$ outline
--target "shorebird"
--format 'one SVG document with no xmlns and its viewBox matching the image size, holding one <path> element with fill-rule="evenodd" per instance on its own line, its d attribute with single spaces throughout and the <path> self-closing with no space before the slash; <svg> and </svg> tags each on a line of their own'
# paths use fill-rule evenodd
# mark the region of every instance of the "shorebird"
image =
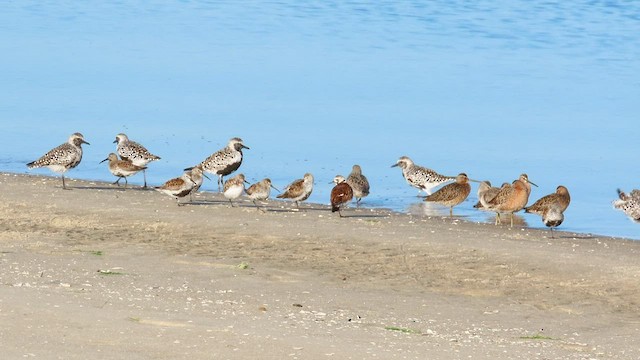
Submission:
<svg viewBox="0 0 640 360">
<path fill-rule="evenodd" d="M 230 174 L 238 169 L 242 163 L 243 157 L 242 149 L 249 149 L 249 147 L 245 146 L 240 138 L 235 137 L 229 140 L 228 145 L 224 148 L 219 150 L 208 157 L 198 165 L 206 172 L 218 175 L 218 189 L 220 192 L 223 182 L 223 177 Z"/>
<path fill-rule="evenodd" d="M 135 174 L 147 168 L 144 166 L 138 166 L 133 164 L 130 160 L 124 159 L 118 159 L 118 155 L 114 153 L 110 153 L 108 157 L 100 162 L 101 163 L 109 160 L 108 166 L 109 170 L 112 174 L 118 178 L 113 184 L 117 184 L 119 187 L 119 181 L 124 178 L 125 182 L 124 188 L 126 189 L 127 183 L 128 185 L 127 177 Z"/>
<path fill-rule="evenodd" d="M 361 199 L 369 195 L 370 187 L 369 183 L 366 177 L 362 173 L 361 167 L 358 165 L 353 165 L 352 171 L 345 181 L 349 184 L 353 191 L 353 195 L 356 199 L 356 205 L 359 206 Z"/>
<path fill-rule="evenodd" d="M 245 183 L 249 183 L 245 180 L 245 176 L 243 174 L 239 174 L 227 180 L 224 184 L 223 193 L 224 197 L 228 199 L 232 207 L 234 206 L 232 200 L 232 199 L 236 199 L 241 196 L 245 189 Z"/>
<path fill-rule="evenodd" d="M 269 198 L 271 189 L 279 190 L 273 186 L 271 180 L 268 178 L 266 178 L 261 181 L 253 184 L 245 190 L 248 196 L 252 201 L 256 207 L 256 208 L 260 210 L 260 208 L 257 201 L 263 201 Z"/>
<path fill-rule="evenodd" d="M 560 185 L 557 188 L 555 193 L 547 195 L 537 200 L 533 205 L 524 208 L 525 212 L 540 215 L 542 218 L 543 223 L 553 231 L 553 228 L 558 226 L 563 222 L 564 218 L 563 212 L 567 209 L 570 203 L 570 195 L 568 189 L 564 186 Z"/>
<path fill-rule="evenodd" d="M 196 166 L 194 167 L 185 169 L 185 174 L 190 178 L 194 185 L 189 194 L 189 202 L 193 202 L 193 196 L 199 189 L 203 183 L 203 177 L 207 177 L 203 172 L 202 168 Z"/>
<path fill-rule="evenodd" d="M 302 179 L 298 179 L 294 181 L 285 188 L 282 193 L 277 196 L 277 198 L 286 199 L 290 199 L 295 201 L 296 206 L 299 210 L 299 202 L 308 199 L 312 192 L 313 188 L 314 176 L 310 173 L 306 173 Z"/>
<path fill-rule="evenodd" d="M 190 175 L 185 172 L 179 177 L 170 179 L 161 186 L 153 188 L 158 191 L 176 199 L 178 206 L 184 205 L 179 202 L 179 199 L 188 195 L 189 195 L 195 186 L 195 184 L 192 180 Z"/>
<path fill-rule="evenodd" d="M 527 174 L 521 174 L 519 178 L 512 183 L 512 185 L 504 186 L 492 200 L 487 203 L 487 208 L 492 211 L 496 212 L 496 225 L 501 224 L 500 213 L 510 213 L 511 227 L 513 227 L 513 213 L 521 210 L 526 206 L 531 190 L 531 185 L 538 186 L 529 180 Z"/>
<path fill-rule="evenodd" d="M 130 140 L 124 133 L 120 133 L 115 137 L 114 143 L 117 143 L 117 152 L 122 159 L 131 161 L 134 165 L 142 167 L 146 166 L 149 163 L 160 159 L 161 158 L 149 152 L 145 147 L 138 143 Z M 143 168 L 144 183 L 143 188 L 147 188 L 146 175 L 146 170 Z"/>
<path fill-rule="evenodd" d="M 490 181 L 481 181 L 478 190 L 478 201 L 473 207 L 480 210 L 489 210 L 487 203 L 493 199 L 503 187 L 511 185 L 508 183 L 503 183 L 501 188 L 496 187 L 492 187 Z"/>
<path fill-rule="evenodd" d="M 44 167 L 46 167 L 57 173 L 61 173 L 63 189 L 67 190 L 65 182 L 64 173 L 70 169 L 74 168 L 81 162 L 83 151 L 81 145 L 84 144 L 90 145 L 85 141 L 83 135 L 80 133 L 74 133 L 69 137 L 67 142 L 56 147 L 48 152 L 37 160 L 26 164 L 29 169 Z"/>
<path fill-rule="evenodd" d="M 431 195 L 431 189 L 445 183 L 455 179 L 455 177 L 445 176 L 438 173 L 430 169 L 416 165 L 414 163 L 408 156 L 401 156 L 396 163 L 390 167 L 401 167 L 403 175 L 408 184 L 416 188 L 420 191 L 425 191 L 427 195 Z"/>
<path fill-rule="evenodd" d="M 463 202 L 467 198 L 470 193 L 471 189 L 469 182 L 470 180 L 465 173 L 461 173 L 456 178 L 455 182 L 444 186 L 432 194 L 427 196 L 424 201 L 438 203 L 442 205 L 450 207 L 450 216 L 453 216 L 453 207 Z"/>
<path fill-rule="evenodd" d="M 336 184 L 332 189 L 330 197 L 331 205 L 331 211 L 334 212 L 338 211 L 340 217 L 343 217 L 341 213 L 342 207 L 349 203 L 353 198 L 354 192 L 351 186 L 349 185 L 344 177 L 340 175 L 337 175 L 332 182 Z"/>
<path fill-rule="evenodd" d="M 617 189 L 619 199 L 614 201 L 613 204 L 614 208 L 618 209 L 622 211 L 632 220 L 636 222 L 640 222 L 640 190 L 636 189 L 632 190 L 630 194 L 624 193 L 621 189 Z"/>
</svg>

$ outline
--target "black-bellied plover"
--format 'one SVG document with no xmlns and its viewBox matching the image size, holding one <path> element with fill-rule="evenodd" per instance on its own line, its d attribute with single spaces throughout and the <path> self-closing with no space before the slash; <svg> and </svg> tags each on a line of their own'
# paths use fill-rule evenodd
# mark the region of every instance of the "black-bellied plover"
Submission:
<svg viewBox="0 0 640 360">
<path fill-rule="evenodd" d="M 179 206 L 184 205 L 180 203 L 179 199 L 189 195 L 195 186 L 190 174 L 186 172 L 179 177 L 171 179 L 166 182 L 162 185 L 154 188 L 156 190 L 169 196 L 174 198 Z"/>
<path fill-rule="evenodd" d="M 223 182 L 223 177 L 230 174 L 239 168 L 243 159 L 243 149 L 249 149 L 249 147 L 245 146 L 242 139 L 235 137 L 230 139 L 227 146 L 211 155 L 199 164 L 203 171 L 218 175 L 218 190 L 221 190 Z"/>
<path fill-rule="evenodd" d="M 431 195 L 431 189 L 432 189 L 440 185 L 456 179 L 455 177 L 441 175 L 433 170 L 421 166 L 415 165 L 413 161 L 407 156 L 401 156 L 396 163 L 390 167 L 401 167 L 403 176 L 408 184 L 416 188 L 420 191 L 425 191 L 427 195 Z"/>
<path fill-rule="evenodd" d="M 144 166 L 138 166 L 133 164 L 130 160 L 126 159 L 119 159 L 116 153 L 110 153 L 108 157 L 100 162 L 101 163 L 106 161 L 110 162 L 108 164 L 109 171 L 118 178 L 113 184 L 117 184 L 119 187 L 119 181 L 123 178 L 125 181 L 124 189 L 128 185 L 127 177 L 135 174 L 147 168 Z"/>
<path fill-rule="evenodd" d="M 341 212 L 342 208 L 352 200 L 354 195 L 354 191 L 343 176 L 337 174 L 333 181 L 336 185 L 332 188 L 330 196 L 331 207 L 331 211 L 334 212 L 338 211 L 340 217 L 343 217 Z"/>
<path fill-rule="evenodd" d="M 290 199 L 294 201 L 299 210 L 299 202 L 303 201 L 309 198 L 313 190 L 313 186 L 314 178 L 311 173 L 306 173 L 302 179 L 298 179 L 294 181 L 285 188 L 281 194 L 277 195 L 277 198 L 286 199 Z"/>
<path fill-rule="evenodd" d="M 149 152 L 145 147 L 138 143 L 130 140 L 124 133 L 119 133 L 113 143 L 117 143 L 117 152 L 122 159 L 130 160 L 134 165 L 141 166 L 145 166 L 149 163 L 160 159 L 161 158 Z M 147 188 L 146 175 L 146 170 L 143 170 L 144 182 L 143 188 Z"/>
<path fill-rule="evenodd" d="M 66 187 L 64 173 L 70 169 L 74 168 L 81 162 L 83 152 L 81 144 L 89 144 L 84 138 L 81 133 L 74 133 L 69 137 L 67 142 L 56 147 L 48 152 L 37 160 L 26 164 L 29 169 L 44 167 L 46 167 L 57 173 L 61 173 L 63 189 L 67 189 Z"/>
<path fill-rule="evenodd" d="M 446 206 L 450 208 L 450 216 L 453 216 L 453 207 L 463 202 L 467 198 L 470 193 L 471 189 L 469 182 L 470 180 L 465 173 L 461 173 L 456 178 L 455 182 L 444 186 L 432 194 L 426 197 L 424 201 L 433 202 Z"/>
<path fill-rule="evenodd" d="M 239 198 L 243 193 L 245 189 L 245 184 L 246 182 L 244 174 L 239 174 L 227 180 L 224 184 L 223 193 L 224 197 L 228 199 L 232 207 L 234 206 L 232 200 Z"/>
<path fill-rule="evenodd" d="M 570 195 L 568 189 L 564 186 L 561 185 L 557 187 L 556 192 L 545 196 L 539 199 L 530 206 L 524 208 L 525 212 L 540 215 L 545 226 L 549 227 L 551 231 L 562 223 L 564 219 L 563 213 L 568 207 L 570 203 Z M 553 231 L 551 235 L 553 238 Z"/>
<path fill-rule="evenodd" d="M 370 191 L 370 185 L 367 178 L 362 173 L 361 167 L 357 164 L 352 166 L 352 171 L 347 178 L 346 181 L 351 187 L 353 191 L 353 195 L 356 199 L 356 205 L 359 206 L 361 199 L 369 195 Z"/>
<path fill-rule="evenodd" d="M 513 227 L 513 214 L 521 210 L 526 206 L 531 190 L 531 185 L 538 186 L 529 180 L 527 174 L 521 174 L 519 179 L 515 180 L 511 185 L 503 187 L 493 199 L 487 203 L 489 210 L 496 212 L 496 225 L 501 223 L 500 217 L 500 213 L 509 213 L 511 221 L 510 226 Z"/>
<path fill-rule="evenodd" d="M 632 190 L 630 194 L 625 193 L 621 189 L 617 189 L 617 191 L 619 198 L 613 202 L 614 208 L 623 211 L 629 218 L 635 222 L 640 222 L 640 190 L 636 189 Z"/>
<path fill-rule="evenodd" d="M 263 201 L 268 199 L 270 195 L 270 191 L 272 188 L 279 191 L 276 187 L 273 186 L 271 181 L 269 178 L 265 178 L 265 179 L 253 184 L 245 190 L 248 196 L 253 202 L 257 209 L 261 209 L 256 201 Z"/>
</svg>

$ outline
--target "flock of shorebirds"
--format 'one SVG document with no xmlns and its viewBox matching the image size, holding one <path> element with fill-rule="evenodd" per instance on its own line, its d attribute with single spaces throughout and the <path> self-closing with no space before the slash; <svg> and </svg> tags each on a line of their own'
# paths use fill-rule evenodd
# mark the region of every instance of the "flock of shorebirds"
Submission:
<svg viewBox="0 0 640 360">
<path fill-rule="evenodd" d="M 564 213 L 570 203 L 569 190 L 563 185 L 558 186 L 556 192 L 540 198 L 530 206 L 526 206 L 531 192 L 531 185 L 536 186 L 524 173 L 511 183 L 503 183 L 501 187 L 492 187 L 489 182 L 470 179 L 464 172 L 454 177 L 441 175 L 433 170 L 417 165 L 408 157 L 402 155 L 392 167 L 401 167 L 403 176 L 408 184 L 427 194 L 424 200 L 449 207 L 451 217 L 454 207 L 466 200 L 471 191 L 470 182 L 478 182 L 478 202 L 475 208 L 496 213 L 496 225 L 501 223 L 500 213 L 509 215 L 513 227 L 513 214 L 521 210 L 541 216 L 544 224 L 552 230 L 564 221 Z M 238 174 L 224 182 L 224 178 L 239 169 L 243 159 L 243 149 L 249 149 L 240 138 L 231 138 L 226 147 L 215 152 L 197 165 L 186 168 L 181 176 L 169 180 L 155 189 L 176 199 L 181 206 L 180 199 L 189 196 L 191 202 L 193 194 L 199 190 L 207 173 L 218 175 L 218 188 L 234 207 L 233 201 L 245 193 L 259 210 L 258 201 L 269 199 L 271 189 L 279 190 L 266 178 L 247 187 L 248 182 L 243 174 Z M 126 188 L 128 182 L 126 178 L 142 171 L 144 175 L 144 187 L 147 187 L 146 172 L 148 163 L 161 159 L 133 140 L 121 133 L 115 137 L 116 153 L 111 153 L 102 162 L 108 161 L 109 171 L 117 178 L 116 185 L 124 178 Z M 62 188 L 67 189 L 63 173 L 79 164 L 82 158 L 82 144 L 89 144 L 80 133 L 73 133 L 67 142 L 51 150 L 37 160 L 27 164 L 28 168 L 46 167 L 55 172 L 62 174 Z M 335 184 L 330 195 L 331 209 L 342 217 L 342 209 L 355 198 L 357 206 L 369 194 L 370 186 L 359 165 L 354 165 L 348 178 L 338 175 L 332 180 Z M 293 200 L 299 209 L 299 202 L 308 199 L 313 190 L 314 176 L 307 172 L 302 178 L 294 181 L 284 188 L 277 198 Z M 618 189 L 619 199 L 612 204 L 635 221 L 640 221 L 640 190 L 633 190 L 629 195 Z M 445 186 L 432 193 L 433 189 L 441 185 Z"/>
</svg>

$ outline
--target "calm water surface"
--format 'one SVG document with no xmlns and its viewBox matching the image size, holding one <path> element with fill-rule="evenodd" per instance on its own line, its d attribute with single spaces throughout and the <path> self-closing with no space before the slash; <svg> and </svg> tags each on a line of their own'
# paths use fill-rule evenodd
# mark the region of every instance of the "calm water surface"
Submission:
<svg viewBox="0 0 640 360">
<path fill-rule="evenodd" d="M 498 184 L 515 179 L 524 172 L 541 187 L 533 189 L 531 201 L 552 192 L 560 183 L 570 188 L 572 199 L 562 230 L 640 238 L 640 227 L 612 208 L 617 186 L 627 190 L 640 186 L 636 163 L 640 130 L 640 2 L 603 1 L 539 2 L 519 1 L 338 1 L 309 2 L 291 1 L 168 1 L 131 4 L 127 2 L 17 1 L 0 4 L 0 65 L 2 69 L 0 112 L 3 134 L 0 152 L 0 170 L 25 173 L 25 164 L 64 141 L 72 132 L 81 131 L 89 142 L 82 164 L 67 175 L 78 178 L 113 180 L 105 165 L 97 163 L 113 151 L 115 134 L 124 132 L 163 158 L 149 167 L 148 181 L 158 185 L 226 144 L 229 137 L 240 136 L 250 148 L 241 169 L 252 182 L 268 175 L 279 188 L 308 171 L 315 174 L 317 187 L 310 201 L 327 203 L 331 180 L 336 173 L 347 174 L 354 163 L 360 164 L 373 185 L 365 206 L 446 215 L 447 209 L 425 207 L 392 164 L 403 154 L 444 174 L 468 173 L 470 177 Z M 487 214 L 474 211 L 476 185 L 469 199 L 454 211 L 472 222 L 492 221 Z M 542 227 L 539 217 L 522 215 L 531 227 Z M 204 189 L 215 189 L 215 182 L 207 182 Z"/>
</svg>

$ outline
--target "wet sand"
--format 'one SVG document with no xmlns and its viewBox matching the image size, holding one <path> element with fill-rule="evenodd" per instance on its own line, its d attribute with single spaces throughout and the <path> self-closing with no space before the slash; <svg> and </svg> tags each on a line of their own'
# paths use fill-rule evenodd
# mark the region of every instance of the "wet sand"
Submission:
<svg viewBox="0 0 640 360">
<path fill-rule="evenodd" d="M 260 212 L 246 199 L 233 208 L 219 194 L 199 193 L 194 204 L 182 206 L 161 193 L 137 188 L 123 190 L 111 184 L 67 179 L 71 191 L 62 190 L 59 178 L 0 173 L 2 200 L 0 206 L 0 343 L 5 358 L 178 359 L 372 359 L 639 359 L 640 351 L 636 339 L 640 325 L 640 242 L 561 232 L 551 239 L 548 231 L 470 223 L 454 218 L 422 217 L 369 209 L 346 209 L 344 219 L 330 212 L 327 206 L 305 204 L 302 211 L 293 211 L 289 202 L 269 201 L 265 212 Z"/>
</svg>

